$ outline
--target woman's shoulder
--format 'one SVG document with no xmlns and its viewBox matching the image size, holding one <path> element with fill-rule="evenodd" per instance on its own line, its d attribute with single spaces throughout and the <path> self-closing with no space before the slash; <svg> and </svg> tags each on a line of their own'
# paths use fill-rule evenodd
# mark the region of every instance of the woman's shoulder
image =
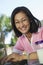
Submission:
<svg viewBox="0 0 43 65">
<path fill-rule="evenodd" d="M 38 40 L 43 40 L 43 27 L 41 27 L 37 30 L 39 31 L 33 34 L 33 42 L 40 41 Z"/>
<path fill-rule="evenodd" d="M 18 37 L 18 41 L 22 41 L 23 38 L 24 40 L 25 36 L 26 35 L 20 35 L 22 36 Z"/>
<path fill-rule="evenodd" d="M 43 27 L 39 27 L 41 28 L 38 28 L 38 32 L 39 32 L 43 31 Z"/>
<path fill-rule="evenodd" d="M 38 36 L 43 35 L 43 27 L 38 28 L 38 31 L 35 33 L 33 33 L 33 36 Z"/>
</svg>

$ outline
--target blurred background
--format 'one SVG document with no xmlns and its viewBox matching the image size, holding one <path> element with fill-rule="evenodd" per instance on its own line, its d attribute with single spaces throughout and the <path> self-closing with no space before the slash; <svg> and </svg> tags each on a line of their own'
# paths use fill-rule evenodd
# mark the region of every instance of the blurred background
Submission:
<svg viewBox="0 0 43 65">
<path fill-rule="evenodd" d="M 40 20 L 43 27 L 43 0 L 0 0 L 0 61 L 1 59 L 2 58 L 6 55 L 8 55 L 12 53 L 13 46 L 14 46 L 17 40 L 17 38 L 15 34 L 12 29 L 11 22 L 11 14 L 14 8 L 18 7 L 19 6 L 25 6 L 30 9 L 30 10 L 34 16 Z"/>
</svg>

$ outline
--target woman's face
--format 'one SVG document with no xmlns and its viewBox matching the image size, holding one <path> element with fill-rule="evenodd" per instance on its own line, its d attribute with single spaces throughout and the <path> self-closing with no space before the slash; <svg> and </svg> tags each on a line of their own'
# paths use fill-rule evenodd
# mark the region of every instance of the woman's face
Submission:
<svg viewBox="0 0 43 65">
<path fill-rule="evenodd" d="M 24 34 L 28 33 L 29 29 L 30 29 L 30 25 L 29 20 L 25 13 L 21 12 L 20 12 L 16 14 L 14 18 L 15 22 L 15 25 L 18 30 L 22 33 Z"/>
</svg>

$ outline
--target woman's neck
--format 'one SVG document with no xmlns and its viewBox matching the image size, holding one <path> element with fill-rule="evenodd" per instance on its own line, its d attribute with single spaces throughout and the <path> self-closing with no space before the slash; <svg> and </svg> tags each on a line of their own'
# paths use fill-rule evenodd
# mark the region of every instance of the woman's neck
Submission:
<svg viewBox="0 0 43 65">
<path fill-rule="evenodd" d="M 25 34 L 28 40 L 31 42 L 32 33 L 28 32 L 30 33 Z"/>
</svg>

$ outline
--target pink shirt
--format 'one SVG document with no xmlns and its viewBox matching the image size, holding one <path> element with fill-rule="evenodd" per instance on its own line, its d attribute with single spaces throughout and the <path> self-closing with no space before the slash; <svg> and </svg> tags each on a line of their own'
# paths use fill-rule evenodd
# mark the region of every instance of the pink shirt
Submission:
<svg viewBox="0 0 43 65">
<path fill-rule="evenodd" d="M 40 28 L 39 28 L 37 33 L 33 33 L 32 35 L 31 42 L 31 44 L 25 35 L 23 35 L 20 37 L 19 37 L 17 42 L 15 46 L 14 47 L 14 52 L 16 48 L 16 50 L 25 51 L 24 50 L 28 53 L 34 52 L 38 49 L 42 48 L 43 46 L 43 27 L 42 27 Z M 38 45 L 40 44 L 36 44 L 34 43 L 38 41 L 42 41 L 42 46 Z M 19 52 L 20 51 L 18 51 L 18 52 Z"/>
</svg>

